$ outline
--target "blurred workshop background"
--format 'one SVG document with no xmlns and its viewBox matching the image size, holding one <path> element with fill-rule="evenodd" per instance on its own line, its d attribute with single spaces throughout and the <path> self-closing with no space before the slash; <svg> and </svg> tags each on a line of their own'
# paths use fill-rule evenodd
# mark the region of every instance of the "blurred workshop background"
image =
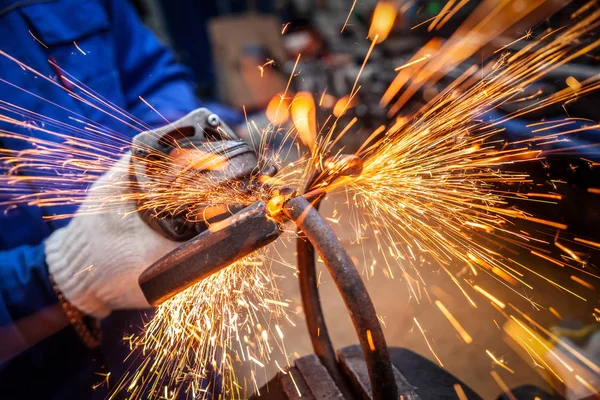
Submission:
<svg viewBox="0 0 600 400">
<path fill-rule="evenodd" d="M 371 43 L 366 39 L 376 0 L 359 0 L 347 21 L 352 0 L 135 0 L 136 7 L 146 24 L 174 49 L 180 61 L 188 66 L 195 76 L 198 94 L 202 98 L 231 106 L 231 113 L 222 117 L 249 141 L 244 114 L 261 129 L 274 120 L 268 107 L 270 101 L 285 91 L 294 68 L 299 75 L 291 81 L 288 93 L 307 91 L 320 101 L 317 118 L 321 124 L 328 115 L 339 113 L 335 105 L 350 92 Z M 423 269 L 429 292 L 443 300 L 474 338 L 473 343 L 466 345 L 443 319 L 431 317 L 432 308 L 420 304 L 431 300 L 411 296 L 401 276 L 391 281 L 379 272 L 366 283 L 384 323 L 389 345 L 409 348 L 435 361 L 420 333 L 416 332 L 412 317 L 417 316 L 427 331 L 445 368 L 469 385 L 484 398 L 494 398 L 503 391 L 490 375 L 490 369 L 498 367 L 485 353 L 491 349 L 514 373 L 502 372 L 503 380 L 511 387 L 523 384 L 534 384 L 550 390 L 549 375 L 526 355 L 517 356 L 499 324 L 470 318 L 471 311 L 456 301 L 453 284 L 434 264 Z M 352 135 L 346 135 L 339 145 L 350 151 L 356 149 L 375 128 L 388 122 L 387 109 L 380 104 L 380 99 L 397 74 L 393 68 L 407 63 L 422 46 L 436 38 L 442 41 L 450 37 L 480 1 L 468 1 L 441 29 L 429 30 L 422 23 L 437 15 L 446 4 L 441 0 L 404 0 L 389 37 L 375 48 L 358 83 L 362 88 L 343 117 L 346 122 L 358 116 L 359 120 Z M 586 187 L 600 187 L 599 177 L 584 161 L 558 155 L 528 171 L 536 182 L 545 182 L 549 172 L 569 183 L 562 188 L 564 195 L 576 200 L 547 212 L 560 214 L 569 227 L 590 237 L 600 237 L 599 209 L 584 195 Z M 515 50 L 526 44 L 513 41 L 534 26 L 532 33 L 537 34 L 548 28 L 561 26 L 582 2 L 557 1 L 548 2 L 543 14 L 511 26 L 467 60 L 437 82 L 425 85 L 407 101 L 402 103 L 400 114 L 409 114 L 431 99 L 475 62 L 482 64 L 500 48 Z M 323 215 L 335 215 L 335 228 L 361 270 L 384 264 L 375 240 L 364 239 L 363 246 L 353 246 L 353 229 L 343 228 L 350 220 L 344 195 L 330 197 L 323 208 Z M 507 123 L 504 134 L 514 138 L 529 135 L 528 122 L 567 115 L 600 120 L 599 97 L 595 93 L 584 100 L 561 104 Z M 334 343 L 339 347 L 356 342 L 355 335 L 338 294 L 324 272 L 321 289 L 326 313 Z M 597 57 L 580 58 L 555 70 L 529 88 L 532 94 L 542 90 L 547 93 L 566 88 L 569 76 L 581 82 L 600 73 Z M 302 324 L 286 330 L 286 340 L 300 356 L 312 352 L 309 337 Z M 591 316 L 574 301 L 557 306 L 557 312 L 576 321 L 590 322 Z M 278 283 L 285 295 L 299 307 L 301 303 L 293 270 Z M 572 137 L 578 143 L 588 145 L 597 142 L 597 132 L 588 132 Z M 290 264 L 294 263 L 294 246 L 279 243 L 279 251 Z M 560 322 L 554 314 L 543 310 L 538 320 L 550 327 Z M 537 303 L 548 304 L 554 292 L 536 292 Z M 567 272 L 557 269 L 548 276 L 555 280 L 569 279 Z M 511 113 L 516 105 L 504 104 L 492 113 Z M 274 370 L 266 370 L 262 382 L 271 376 Z M 535 204 L 537 214 L 544 210 Z"/>
<path fill-rule="evenodd" d="M 193 71 L 199 98 L 218 101 L 232 107 L 231 114 L 223 116 L 232 125 L 245 124 L 242 108 L 260 129 L 269 123 L 268 103 L 286 90 L 289 78 L 294 69 L 299 78 L 291 80 L 288 94 L 308 90 L 319 102 L 317 120 L 324 121 L 327 116 L 337 112 L 334 106 L 345 104 L 370 44 L 367 38 L 376 0 L 256 0 L 252 1 L 134 0 L 136 7 L 144 22 L 166 43 L 174 49 L 180 61 Z M 380 99 L 397 74 L 396 67 L 407 63 L 423 45 L 447 40 L 482 1 L 468 1 L 434 30 L 429 28 L 431 20 L 441 12 L 446 2 L 441 0 L 412 0 L 399 2 L 399 12 L 389 36 L 373 50 L 358 83 L 361 89 L 344 114 L 342 122 L 359 117 L 359 128 L 373 129 L 388 121 L 386 114 L 398 98 L 383 107 Z M 512 25 L 507 23 L 503 32 L 437 82 L 427 83 L 407 101 L 402 101 L 399 115 L 410 114 L 431 99 L 475 62 L 483 64 L 500 48 L 513 51 L 523 48 L 528 42 L 514 40 L 527 33 L 537 35 L 549 28 L 562 27 L 585 1 L 556 0 L 544 5 L 544 9 Z M 567 87 L 566 78 L 571 77 L 580 82 L 598 74 L 597 60 L 590 55 L 556 69 L 527 89 L 533 94 L 540 90 L 550 93 Z M 597 104 L 599 94 L 593 94 L 584 101 L 571 102 L 564 108 L 560 105 L 527 115 L 530 120 L 562 116 L 573 110 L 581 118 L 597 119 L 599 115 Z M 511 136 L 528 135 L 527 122 L 512 121 L 506 128 Z M 504 104 L 496 111 L 508 114 L 524 104 Z M 360 135 L 347 135 L 346 140 L 356 140 L 355 147 L 365 139 Z M 582 144 L 592 141 L 589 137 L 581 137 Z M 302 55 L 296 66 L 298 54 Z M 342 143 L 348 149 L 350 143 Z"/>
</svg>

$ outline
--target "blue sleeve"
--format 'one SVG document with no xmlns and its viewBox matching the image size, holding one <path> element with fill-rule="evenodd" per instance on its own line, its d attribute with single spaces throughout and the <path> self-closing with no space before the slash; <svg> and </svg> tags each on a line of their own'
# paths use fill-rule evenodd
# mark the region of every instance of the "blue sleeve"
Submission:
<svg viewBox="0 0 600 400">
<path fill-rule="evenodd" d="M 56 304 L 58 300 L 49 281 L 47 266 L 45 260 L 44 243 L 34 246 L 21 246 L 10 250 L 0 251 L 0 326 L 4 327 L 14 324 L 27 317 L 35 314 L 45 307 Z"/>
<path fill-rule="evenodd" d="M 165 125 L 165 119 L 172 121 L 179 118 L 201 105 L 195 96 L 190 72 L 184 67 L 175 61 L 173 53 L 160 42 L 149 29 L 142 24 L 129 2 L 122 0 L 108 0 L 108 12 L 113 28 L 116 60 L 127 105 L 127 110 L 135 116 L 153 127 Z M 162 117 L 140 99 L 140 96 L 160 113 Z"/>
</svg>

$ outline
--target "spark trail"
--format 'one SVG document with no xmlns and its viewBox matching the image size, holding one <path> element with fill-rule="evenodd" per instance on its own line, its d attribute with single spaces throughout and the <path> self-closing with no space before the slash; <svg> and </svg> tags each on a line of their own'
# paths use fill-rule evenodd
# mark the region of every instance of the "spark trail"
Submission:
<svg viewBox="0 0 600 400">
<path fill-rule="evenodd" d="M 397 265 L 412 297 L 419 301 L 422 286 L 426 286 L 422 266 L 431 260 L 446 273 L 464 296 L 463 300 L 473 307 L 482 301 L 488 302 L 507 319 L 508 336 L 529 354 L 535 354 L 535 363 L 552 372 L 552 360 L 548 361 L 548 350 L 556 344 L 564 357 L 574 357 L 594 371 L 598 368 L 593 362 L 547 331 L 516 307 L 502 299 L 517 296 L 537 310 L 548 306 L 533 301 L 527 292 L 534 289 L 532 281 L 540 277 L 563 293 L 580 301 L 594 303 L 598 296 L 588 296 L 581 288 L 595 291 L 595 286 L 588 281 L 599 278 L 585 256 L 593 245 L 568 248 L 555 240 L 555 246 L 562 252 L 558 258 L 547 251 L 547 236 L 522 231 L 524 223 L 533 224 L 537 232 L 546 232 L 550 236 L 571 238 L 569 242 L 587 244 L 567 233 L 568 226 L 559 220 L 551 220 L 520 210 L 519 201 L 555 203 L 563 199 L 552 185 L 545 193 L 532 192 L 533 180 L 519 165 L 526 163 L 543 162 L 547 154 L 570 151 L 569 140 L 576 133 L 599 130 L 596 121 L 579 122 L 574 118 L 531 124 L 532 138 L 510 141 L 503 133 L 503 123 L 555 104 L 565 104 L 600 89 L 600 76 L 596 75 L 583 82 L 567 80 L 568 87 L 551 94 L 526 94 L 528 87 L 561 66 L 598 49 L 600 41 L 592 36 L 600 24 L 600 10 L 584 6 L 589 13 L 570 25 L 548 32 L 512 53 L 507 51 L 481 68 L 474 65 L 414 114 L 397 115 L 417 88 L 436 81 L 448 71 L 443 63 L 452 63 L 452 55 L 442 55 L 422 64 L 432 51 L 430 43 L 418 51 L 408 64 L 399 68 L 400 73 L 381 100 L 385 105 L 398 93 L 399 98 L 387 114 L 395 120 L 390 125 L 377 128 L 357 152 L 364 160 L 363 172 L 359 177 L 331 183 L 324 176 L 319 187 L 309 189 L 330 192 L 339 188 L 346 191 L 352 205 L 360 210 L 354 214 L 358 243 L 364 237 L 373 237 L 385 262 L 384 275 L 394 277 Z M 544 275 L 543 267 L 525 265 L 514 256 L 518 253 L 529 253 L 560 267 L 573 269 L 582 275 L 569 278 L 581 286 L 572 290 L 567 282 L 557 282 Z M 563 372 L 557 379 L 566 379 L 582 397 L 594 386 L 587 380 L 593 373 L 578 367 Z M 331 153 L 336 121 L 328 136 L 320 142 L 308 165 L 311 171 Z M 525 315 L 532 327 L 524 334 L 511 330 L 515 311 Z M 497 119 L 491 119 L 488 114 L 504 104 L 524 104 L 515 111 Z M 549 343 L 542 351 L 528 348 L 526 344 L 533 337 Z M 485 289 L 481 279 L 494 281 L 503 291 Z M 565 149 L 553 149 L 551 145 L 566 142 Z M 460 280 L 455 277 L 463 275 L 466 270 L 469 277 Z M 463 338 L 465 329 L 454 327 Z M 559 128 L 559 133 L 545 133 Z M 528 33 L 521 40 L 531 39 Z M 583 149 L 573 144 L 572 149 Z"/>
<path fill-rule="evenodd" d="M 115 393 L 126 387 L 131 398 L 146 397 L 159 397 L 166 393 L 168 398 L 183 396 L 189 398 L 201 398 L 222 389 L 225 398 L 245 398 L 257 390 L 256 376 L 272 358 L 274 354 L 287 354 L 279 321 L 289 320 L 286 310 L 288 306 L 275 286 L 274 277 L 262 250 L 216 274 L 179 294 L 159 306 L 155 314 L 145 327 L 143 335 L 131 337 L 131 348 L 140 350 L 131 354 L 143 357 L 141 367 L 133 371 L 120 381 Z M 252 370 L 248 376 L 237 377 L 234 371 L 247 368 L 242 363 L 251 364 Z"/>
<path fill-rule="evenodd" d="M 575 49 L 566 46 L 599 27 L 600 14 L 598 10 L 564 30 L 551 32 L 542 39 L 533 42 L 514 54 L 507 53 L 494 62 L 491 73 L 469 85 L 464 84 L 477 72 L 473 67 L 425 106 L 412 118 L 400 117 L 387 128 L 375 130 L 358 152 L 364 159 L 363 173 L 355 180 L 321 184 L 324 191 L 332 191 L 341 186 L 351 192 L 355 205 L 365 212 L 383 234 L 377 235 L 381 249 L 389 249 L 394 261 L 401 260 L 400 266 L 418 264 L 417 252 L 428 254 L 445 268 L 455 261 L 494 276 L 510 285 L 525 284 L 514 273 L 509 260 L 492 249 L 489 242 L 502 241 L 529 248 L 533 239 L 515 229 L 518 220 L 534 222 L 543 226 L 566 230 L 567 226 L 557 221 L 543 220 L 509 205 L 514 198 L 533 201 L 539 196 L 561 196 L 548 194 L 520 193 L 519 189 L 532 181 L 526 173 L 510 171 L 511 166 L 524 162 L 541 161 L 544 157 L 544 149 L 536 144 L 567 137 L 576 132 L 598 129 L 598 125 L 593 123 L 574 129 L 565 129 L 559 134 L 538 135 L 527 141 L 511 142 L 501 137 L 502 129 L 499 124 L 539 109 L 600 89 L 600 77 L 596 76 L 582 83 L 578 92 L 568 88 L 542 98 L 499 120 L 486 121 L 486 114 L 504 103 L 523 101 L 520 97 L 528 86 L 556 68 L 600 46 L 599 40 Z M 329 150 L 330 141 L 324 141 L 319 153 L 312 156 L 317 164 Z"/>
</svg>

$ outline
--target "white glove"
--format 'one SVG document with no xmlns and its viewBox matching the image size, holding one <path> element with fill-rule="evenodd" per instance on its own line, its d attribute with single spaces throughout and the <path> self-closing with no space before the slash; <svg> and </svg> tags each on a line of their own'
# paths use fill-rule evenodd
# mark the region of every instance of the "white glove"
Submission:
<svg viewBox="0 0 600 400">
<path fill-rule="evenodd" d="M 57 286 L 71 304 L 86 313 L 99 318 L 106 317 L 112 310 L 150 307 L 138 285 L 138 278 L 143 270 L 168 252 L 177 247 L 177 243 L 165 238 L 150 228 L 138 215 L 129 176 L 129 166 L 130 154 L 127 153 L 105 174 L 92 185 L 85 200 L 73 218 L 67 226 L 56 231 L 46 240 L 45 247 L 47 264 Z"/>
</svg>

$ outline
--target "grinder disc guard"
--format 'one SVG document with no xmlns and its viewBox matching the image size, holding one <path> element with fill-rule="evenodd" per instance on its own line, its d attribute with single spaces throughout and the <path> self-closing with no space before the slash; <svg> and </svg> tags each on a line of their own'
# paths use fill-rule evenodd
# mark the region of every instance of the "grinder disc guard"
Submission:
<svg viewBox="0 0 600 400">
<path fill-rule="evenodd" d="M 202 204 L 201 193 L 209 194 L 217 188 L 229 185 L 243 186 L 248 183 L 253 173 L 257 173 L 257 157 L 253 149 L 241 139 L 215 114 L 204 108 L 200 108 L 180 119 L 166 126 L 153 130 L 140 133 L 133 138 L 132 167 L 132 174 L 139 187 L 141 203 L 152 198 L 158 182 L 164 187 L 170 185 L 177 186 L 176 181 L 183 176 L 187 185 L 197 182 L 198 202 L 192 209 L 194 214 L 201 218 L 189 218 L 189 208 L 185 212 L 175 212 L 159 206 L 150 208 L 140 205 L 142 219 L 155 230 L 172 240 L 185 241 L 206 230 L 207 224 L 224 219 L 245 206 L 234 204 L 224 204 L 219 206 Z"/>
</svg>

